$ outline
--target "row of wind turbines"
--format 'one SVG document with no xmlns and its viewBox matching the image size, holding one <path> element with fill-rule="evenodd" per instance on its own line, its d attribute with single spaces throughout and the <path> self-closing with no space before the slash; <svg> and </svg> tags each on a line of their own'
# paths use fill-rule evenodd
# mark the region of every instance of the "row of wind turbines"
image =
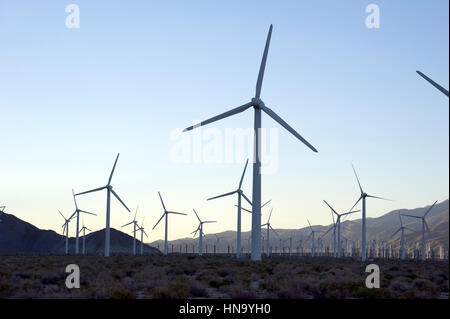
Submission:
<svg viewBox="0 0 450 319">
<path fill-rule="evenodd" d="M 228 196 L 237 195 L 237 255 L 238 259 L 241 249 L 241 222 L 242 198 L 251 206 L 251 210 L 244 209 L 251 212 L 252 223 L 251 234 L 251 260 L 258 261 L 262 259 L 261 226 L 267 226 L 267 241 L 269 239 L 271 227 L 270 222 L 270 215 L 267 224 L 261 224 L 261 210 L 263 206 L 261 195 L 261 157 L 260 159 L 262 116 L 263 112 L 277 122 L 313 152 L 318 153 L 317 149 L 304 138 L 285 121 L 263 102 L 261 98 L 262 87 L 273 27 L 270 25 L 261 62 L 254 95 L 249 102 L 187 128 L 182 131 L 187 132 L 197 128 L 243 112 L 251 108 L 254 110 L 254 149 L 252 195 L 251 201 L 242 190 L 242 183 L 248 161 L 245 166 L 238 188 L 231 192 L 208 199 L 210 200 Z M 337 225 L 332 232 L 337 232 L 337 246 L 341 246 L 340 235 L 340 225 L 341 217 L 358 212 L 353 210 L 360 201 L 362 201 L 362 231 L 361 240 L 362 244 L 361 259 L 366 260 L 366 198 L 385 199 L 364 193 L 355 170 L 353 168 L 361 193 L 359 198 L 348 212 L 339 214 L 327 203 L 337 217 Z M 113 189 L 111 181 L 119 156 L 118 154 L 106 186 L 101 187 L 73 195 L 78 196 L 107 189 L 107 196 L 105 240 L 105 256 L 110 256 L 110 202 L 111 194 L 130 212 L 128 208 Z M 169 214 L 183 215 L 187 214 L 167 210 L 159 193 L 164 213 L 153 228 L 154 229 L 165 217 L 165 233 L 164 254 L 168 253 L 167 237 L 168 219 Z M 214 221 L 202 221 L 194 210 L 199 222 L 199 227 L 193 232 L 194 236 L 199 233 L 200 249 L 202 245 L 203 224 Z M 418 70 L 419 74 L 442 92 L 448 96 L 448 92 Z M 76 250 L 78 254 L 78 236 L 79 212 L 85 213 L 76 207 L 77 227 Z M 68 223 L 74 215 L 65 220 L 64 229 L 68 233 Z M 130 224 L 134 224 L 134 239 L 138 228 L 135 218 Z M 314 244 L 315 231 L 311 228 L 311 239 Z M 338 249 L 338 258 L 342 249 Z M 135 253 L 135 243 L 132 249 Z M 143 234 L 143 223 L 141 229 Z"/>
</svg>

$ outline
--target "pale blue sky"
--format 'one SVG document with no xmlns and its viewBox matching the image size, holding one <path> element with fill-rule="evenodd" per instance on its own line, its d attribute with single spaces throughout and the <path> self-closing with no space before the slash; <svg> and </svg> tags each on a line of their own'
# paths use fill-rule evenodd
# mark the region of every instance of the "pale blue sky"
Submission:
<svg viewBox="0 0 450 319">
<path fill-rule="evenodd" d="M 163 213 L 156 192 L 161 191 L 169 209 L 191 213 L 194 206 L 204 218 L 220 221 L 207 226 L 205 233 L 236 229 L 235 198 L 206 202 L 207 197 L 233 190 L 237 185 L 245 159 L 236 164 L 177 164 L 170 161 L 170 152 L 175 142 L 170 139 L 171 132 L 245 103 L 252 97 L 268 27 L 273 22 L 274 28 L 262 93 L 262 99 L 320 151 L 315 155 L 286 131 L 279 130 L 279 168 L 276 174 L 263 176 L 263 199 L 273 199 L 273 227 L 278 228 L 304 227 L 308 217 L 313 224 L 329 224 L 331 219 L 322 199 L 326 199 L 339 210 L 349 209 L 359 194 L 350 163 L 355 164 L 365 191 L 375 195 L 393 198 L 395 202 L 368 201 L 368 215 L 375 217 L 394 209 L 423 206 L 449 198 L 448 99 L 414 72 L 419 69 L 445 87 L 449 87 L 448 0 L 423 1 L 176 1 L 11 1 L 0 0 L 0 203 L 8 206 L 7 210 L 40 227 L 59 231 L 63 221 L 57 213 L 57 208 L 68 214 L 73 209 L 71 187 L 78 191 L 105 185 L 117 151 L 121 153 L 113 184 L 121 197 L 133 210 L 139 203 L 149 230 Z M 79 200 L 82 208 L 98 213 L 100 217 L 86 217 L 86 224 L 92 229 L 104 228 L 106 194 L 91 194 Z M 175 216 L 170 221 L 170 238 L 186 237 L 197 225 L 193 214 L 187 217 Z M 250 111 L 212 125 L 220 129 L 252 127 L 253 115 Z M 367 29 L 365 6 L 370 3 L 380 5 L 381 29 Z M 67 29 L 65 8 L 70 2 L 80 6 L 81 29 Z M 132 217 L 114 202 L 112 209 L 112 226 L 118 228 Z M 245 191 L 251 195 L 251 168 L 244 182 Z M 150 241 L 163 237 L 163 227 L 159 226 L 151 235 Z M 280 127 L 267 116 L 263 116 L 263 127 Z M 244 215 L 243 230 L 250 229 L 250 215 Z"/>
</svg>

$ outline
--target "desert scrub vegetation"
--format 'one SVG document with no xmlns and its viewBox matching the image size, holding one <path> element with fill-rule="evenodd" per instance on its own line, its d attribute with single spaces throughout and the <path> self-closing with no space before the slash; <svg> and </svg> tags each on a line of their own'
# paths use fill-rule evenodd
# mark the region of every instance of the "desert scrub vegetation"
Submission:
<svg viewBox="0 0 450 319">
<path fill-rule="evenodd" d="M 398 299 L 419 298 L 448 298 L 449 286 L 449 262 L 424 262 L 378 260 L 371 262 L 379 265 L 381 273 L 381 289 L 369 289 L 365 287 L 365 268 L 367 264 L 351 259 L 313 258 L 279 258 L 275 257 L 255 263 L 248 260 L 236 260 L 228 257 L 170 256 L 114 256 L 107 258 L 96 256 L 7 255 L 6 255 L 1 255 L 0 260 L 0 298 L 71 298 L 122 299 L 147 298 L 170 299 L 209 298 L 258 298 L 307 299 L 392 298 Z M 66 274 L 65 267 L 69 264 L 77 264 L 80 268 L 80 289 L 67 289 L 65 285 Z"/>
</svg>

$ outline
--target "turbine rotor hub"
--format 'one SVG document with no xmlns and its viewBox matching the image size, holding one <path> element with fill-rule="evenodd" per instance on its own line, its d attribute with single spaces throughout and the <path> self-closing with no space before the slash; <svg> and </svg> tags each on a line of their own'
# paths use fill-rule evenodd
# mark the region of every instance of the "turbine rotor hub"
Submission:
<svg viewBox="0 0 450 319">
<path fill-rule="evenodd" d="M 264 102 L 259 98 L 252 98 L 252 106 L 257 109 L 259 109 L 264 106 L 265 106 Z"/>
</svg>

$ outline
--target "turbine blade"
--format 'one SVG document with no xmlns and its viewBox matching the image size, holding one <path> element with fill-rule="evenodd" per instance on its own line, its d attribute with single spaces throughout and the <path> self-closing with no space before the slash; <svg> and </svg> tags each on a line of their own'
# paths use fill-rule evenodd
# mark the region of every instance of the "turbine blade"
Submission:
<svg viewBox="0 0 450 319">
<path fill-rule="evenodd" d="M 427 232 L 431 232 L 428 226 L 428 225 L 424 219 L 423 221 L 425 225 L 425 229 L 426 227 Z"/>
<path fill-rule="evenodd" d="M 78 211 L 86 214 L 94 215 L 97 216 L 97 214 L 82 210 L 80 210 Z"/>
<path fill-rule="evenodd" d="M 403 227 L 406 229 L 412 232 L 417 233 L 416 231 L 408 227 Z"/>
<path fill-rule="evenodd" d="M 241 177 L 239 185 L 239 189 L 241 189 L 241 188 L 245 174 L 248 163 L 249 160 L 247 159 L 244 169 L 244 170 Z"/>
<path fill-rule="evenodd" d="M 430 212 L 437 202 L 437 199 L 433 204 L 426 212 L 423 217 L 424 219 L 429 212 Z"/>
<path fill-rule="evenodd" d="M 241 207 L 241 209 L 250 213 L 251 213 L 253 212 L 243 207 Z M 238 207 L 238 205 L 235 205 L 235 207 Z"/>
<path fill-rule="evenodd" d="M 270 223 L 270 219 L 273 211 L 273 207 L 270 212 L 269 217 L 267 223 L 269 224 Z"/>
<path fill-rule="evenodd" d="M 72 189 L 73 197 L 76 209 L 78 209 L 75 195 L 74 190 L 75 189 Z"/>
<path fill-rule="evenodd" d="M 395 236 L 401 229 L 400 227 L 392 236 L 391 234 L 391 238 Z"/>
<path fill-rule="evenodd" d="M 203 126 L 216 121 L 223 119 L 242 112 L 246 110 L 252 106 L 252 102 L 250 102 L 243 105 L 221 114 L 211 118 L 207 120 L 194 125 L 184 129 L 183 132 L 189 131 L 201 126 Z"/>
<path fill-rule="evenodd" d="M 79 193 L 75 194 L 75 196 L 81 195 L 89 193 L 98 191 L 102 190 L 106 188 L 106 186 L 102 187 L 94 189 Z"/>
<path fill-rule="evenodd" d="M 261 207 L 262 208 L 267 205 L 267 204 L 271 202 L 271 200 L 268 200 L 268 201 L 264 203 Z"/>
<path fill-rule="evenodd" d="M 217 196 L 210 198 L 207 199 L 208 201 L 211 200 L 223 197 L 229 196 L 234 194 L 238 191 L 234 191 L 232 192 L 231 192 Z"/>
<path fill-rule="evenodd" d="M 113 175 L 118 159 L 120 154 L 118 153 L 113 167 L 108 181 L 108 185 L 110 185 Z"/>
<path fill-rule="evenodd" d="M 362 195 L 364 193 L 362 188 L 357 174 L 353 164 L 352 163 L 352 167 L 356 178 L 360 189 Z"/>
<path fill-rule="evenodd" d="M 355 210 L 357 211 L 351 211 L 344 213 L 343 213 L 340 215 L 341 217 L 346 215 L 353 214 L 353 213 L 360 212 L 360 210 Z"/>
<path fill-rule="evenodd" d="M 276 236 L 280 238 L 280 237 L 273 227 L 271 225 L 269 226 L 272 231 L 276 234 Z"/>
<path fill-rule="evenodd" d="M 393 201 L 393 200 L 380 197 L 369 195 L 366 196 L 368 197 L 376 199 L 379 199 L 389 201 Z"/>
<path fill-rule="evenodd" d="M 258 98 L 260 97 L 264 74 L 267 60 L 268 52 L 270 44 L 271 36 L 273 28 L 272 24 L 271 23 L 267 37 L 264 51 L 261 63 L 257 81 L 256 88 L 255 97 Z"/>
<path fill-rule="evenodd" d="M 166 212 L 164 213 L 163 214 L 161 217 L 152 229 L 153 231 L 159 223 L 165 216 Z"/>
<path fill-rule="evenodd" d="M 164 210 L 166 211 L 166 207 L 165 206 L 162 198 L 160 192 L 158 192 L 162 205 Z"/>
<path fill-rule="evenodd" d="M 334 225 L 328 229 L 321 237 L 323 238 L 327 233 L 335 227 Z"/>
<path fill-rule="evenodd" d="M 435 82 L 427 76 L 421 72 L 420 71 L 416 71 L 417 73 L 431 84 L 440 91 L 448 97 L 449 97 L 449 91 L 445 89 L 441 86 Z"/>
<path fill-rule="evenodd" d="M 127 226 L 131 224 L 133 224 L 133 220 L 132 222 L 126 224 L 120 227 L 124 227 Z"/>
<path fill-rule="evenodd" d="M 308 219 L 307 220 L 310 227 L 311 231 L 313 230 L 311 225 Z"/>
<path fill-rule="evenodd" d="M 267 226 L 267 222 L 266 224 L 261 225 L 261 227 Z"/>
<path fill-rule="evenodd" d="M 400 212 L 398 212 L 398 214 L 400 222 L 401 227 L 403 227 L 401 216 Z"/>
<path fill-rule="evenodd" d="M 407 214 L 402 214 L 400 215 L 414 218 L 422 219 L 422 217 L 418 216 L 411 215 Z"/>
<path fill-rule="evenodd" d="M 199 217 L 194 208 L 193 210 L 196 216 L 200 223 L 202 222 Z"/>
<path fill-rule="evenodd" d="M 353 209 L 359 202 L 362 198 L 362 196 L 360 196 L 358 200 L 356 202 L 352 207 L 350 210 L 351 212 Z"/>
<path fill-rule="evenodd" d="M 186 213 L 182 213 L 170 211 L 167 211 L 167 213 L 171 214 L 186 215 L 188 215 Z"/>
<path fill-rule="evenodd" d="M 314 152 L 318 152 L 315 148 L 298 133 L 288 124 L 272 110 L 266 106 L 262 106 L 262 110 L 271 117 L 293 135 L 302 142 Z"/>
<path fill-rule="evenodd" d="M 65 216 L 59 211 L 61 210 L 58 210 L 59 214 L 65 219 L 63 220 L 66 220 Z"/>
<path fill-rule="evenodd" d="M 240 192 L 240 193 L 248 203 L 252 206 L 254 205 L 252 203 L 247 196 L 245 195 L 243 191 Z"/>
<path fill-rule="evenodd" d="M 337 215 L 339 216 L 339 215 L 331 206 L 326 200 L 323 200 L 325 203 L 332 211 L 333 212 Z"/>
<path fill-rule="evenodd" d="M 147 237 L 148 237 L 147 233 L 143 230 L 144 235 Z"/>
<path fill-rule="evenodd" d="M 205 221 L 202 223 L 215 223 L 218 221 Z"/>
<path fill-rule="evenodd" d="M 111 189 L 111 191 L 113 194 L 120 202 L 127 210 L 129 213 L 130 211 L 130 210 L 125 204 L 119 197 L 113 189 Z"/>
</svg>

